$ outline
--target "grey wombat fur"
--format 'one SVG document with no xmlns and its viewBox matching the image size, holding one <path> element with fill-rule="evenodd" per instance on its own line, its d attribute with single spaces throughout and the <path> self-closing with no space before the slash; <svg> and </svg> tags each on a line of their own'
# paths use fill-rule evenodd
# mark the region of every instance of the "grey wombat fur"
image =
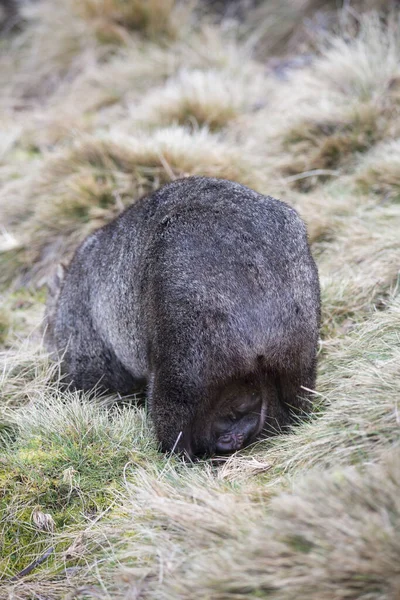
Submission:
<svg viewBox="0 0 400 600">
<path fill-rule="evenodd" d="M 110 223 L 89 236 L 76 251 L 63 281 L 49 304 L 47 336 L 50 346 L 63 356 L 63 367 L 67 380 L 77 388 L 89 389 L 99 384 L 106 389 L 128 394 L 145 384 L 157 436 L 164 450 L 175 448 L 197 455 L 234 451 L 262 435 L 281 430 L 290 422 L 293 415 L 311 409 L 310 394 L 301 387 L 314 388 L 320 308 L 318 273 L 308 245 L 305 226 L 294 209 L 275 199 L 261 195 L 239 184 L 224 180 L 201 177 L 191 177 L 173 182 L 135 203 Z"/>
</svg>

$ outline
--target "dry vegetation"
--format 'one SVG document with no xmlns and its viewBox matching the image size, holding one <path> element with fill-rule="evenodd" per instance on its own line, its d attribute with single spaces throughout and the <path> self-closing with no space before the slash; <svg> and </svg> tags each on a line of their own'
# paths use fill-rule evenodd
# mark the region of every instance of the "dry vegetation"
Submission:
<svg viewBox="0 0 400 600">
<path fill-rule="evenodd" d="M 108 598 L 161 600 L 273 598 L 280 600 L 397 600 L 400 596 L 399 412 L 400 370 L 400 12 L 386 1 L 346 2 L 347 10 L 337 11 L 335 1 L 221 2 L 220 7 L 229 18 L 213 13 L 209 3 L 150 0 L 41 0 L 22 4 L 19 26 L 5 27 L 0 43 L 1 122 L 0 171 L 0 599 Z M 209 461 L 191 466 L 160 454 L 143 405 L 68 392 L 59 385 L 59 371 L 41 346 L 45 284 L 60 260 L 67 261 L 80 239 L 143 195 L 170 180 L 193 174 L 230 178 L 292 203 L 306 219 L 321 278 L 323 305 L 316 411 L 312 419 L 295 427 L 291 434 L 260 443 L 219 465 Z"/>
</svg>

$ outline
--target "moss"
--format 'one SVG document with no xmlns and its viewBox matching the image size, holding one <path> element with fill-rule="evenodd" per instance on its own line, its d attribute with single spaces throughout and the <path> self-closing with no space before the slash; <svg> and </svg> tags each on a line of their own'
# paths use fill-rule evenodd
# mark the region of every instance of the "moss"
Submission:
<svg viewBox="0 0 400 600">
<path fill-rule="evenodd" d="M 0 560 L 0 571 L 10 576 L 28 564 L 33 554 L 38 555 L 53 543 L 48 533 L 38 531 L 32 523 L 32 512 L 36 509 L 50 513 L 55 523 L 56 534 L 67 533 L 75 529 L 82 529 L 90 518 L 100 514 L 109 507 L 115 497 L 116 490 L 120 489 L 125 466 L 129 463 L 133 465 L 144 464 L 142 454 L 131 449 L 127 443 L 116 447 L 108 438 L 106 431 L 101 434 L 88 430 L 84 436 L 80 429 L 67 422 L 63 433 L 35 434 L 25 439 L 19 435 L 15 441 L 5 440 L 6 448 L 1 458 L 3 467 L 0 477 L 0 506 L 2 538 L 2 555 L 4 559 Z M 57 552 L 67 544 L 62 539 L 57 545 Z M 47 563 L 56 565 L 57 557 L 56 553 Z"/>
<path fill-rule="evenodd" d="M 314 548 L 314 544 L 308 540 L 304 536 L 298 535 L 294 535 L 286 538 L 284 541 L 288 545 L 290 549 L 303 554 L 308 554 Z"/>
</svg>

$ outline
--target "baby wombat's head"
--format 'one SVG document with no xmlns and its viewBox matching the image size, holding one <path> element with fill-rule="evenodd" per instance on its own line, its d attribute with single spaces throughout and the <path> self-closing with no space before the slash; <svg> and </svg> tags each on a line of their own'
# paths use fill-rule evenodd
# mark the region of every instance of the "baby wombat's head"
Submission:
<svg viewBox="0 0 400 600">
<path fill-rule="evenodd" d="M 258 385 L 244 381 L 228 384 L 218 395 L 215 404 L 203 418 L 199 419 L 195 427 L 193 438 L 193 450 L 195 455 L 205 454 L 209 455 L 231 453 L 237 451 L 253 442 L 263 429 L 266 413 L 265 403 L 262 399 L 261 391 Z"/>
</svg>

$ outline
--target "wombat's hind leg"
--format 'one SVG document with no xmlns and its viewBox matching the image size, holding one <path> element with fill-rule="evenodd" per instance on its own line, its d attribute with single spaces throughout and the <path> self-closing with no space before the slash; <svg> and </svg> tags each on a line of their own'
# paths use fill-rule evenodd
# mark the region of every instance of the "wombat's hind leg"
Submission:
<svg viewBox="0 0 400 600">
<path fill-rule="evenodd" d="M 284 433 L 290 423 L 290 415 L 287 405 L 282 400 L 280 392 L 279 377 L 274 373 L 267 371 L 262 379 L 261 386 L 261 390 L 265 412 L 264 422 L 261 437 L 266 437 L 278 435 Z"/>
<path fill-rule="evenodd" d="M 148 398 L 150 410 L 158 439 L 161 443 L 161 450 L 165 452 L 172 451 L 185 453 L 190 457 L 194 457 L 194 453 L 191 425 L 200 392 L 188 381 L 172 371 L 159 371 L 150 377 L 148 392 Z"/>
<path fill-rule="evenodd" d="M 280 402 L 285 406 L 290 416 L 290 421 L 294 422 L 304 417 L 312 412 L 313 405 L 312 392 L 315 386 L 316 374 L 314 365 L 312 365 L 305 374 L 300 372 L 280 373 L 278 381 L 278 386 Z"/>
<path fill-rule="evenodd" d="M 145 385 L 145 380 L 134 378 L 121 363 L 112 349 L 107 347 L 86 321 L 85 325 L 81 322 L 77 325 L 68 342 L 63 359 L 66 375 L 66 382 L 76 389 L 91 390 L 95 389 L 99 392 L 116 392 L 122 395 L 129 395 L 141 391 Z"/>
</svg>

